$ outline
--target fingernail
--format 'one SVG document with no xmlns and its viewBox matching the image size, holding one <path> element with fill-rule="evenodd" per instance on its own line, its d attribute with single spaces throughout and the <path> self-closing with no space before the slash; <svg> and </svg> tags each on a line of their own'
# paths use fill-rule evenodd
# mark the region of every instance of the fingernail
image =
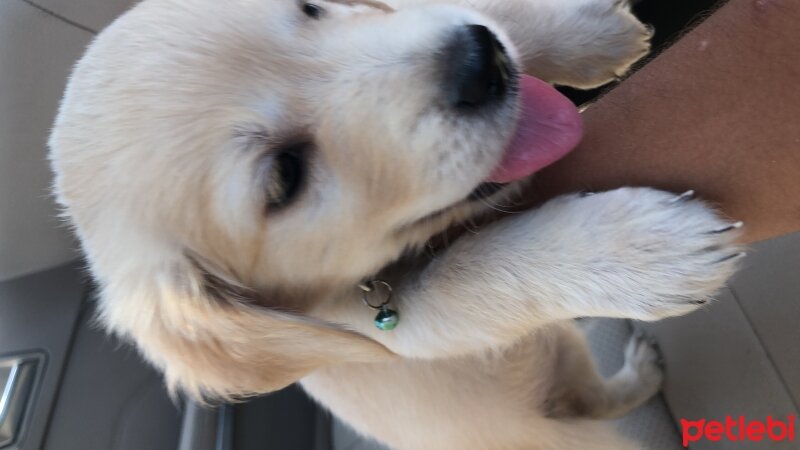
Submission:
<svg viewBox="0 0 800 450">
<path fill-rule="evenodd" d="M 743 227 L 743 225 L 744 225 L 742 221 L 738 221 L 736 222 L 717 229 L 711 231 L 706 234 L 718 234 L 730 231 L 735 229 L 739 229 Z"/>
<path fill-rule="evenodd" d="M 693 190 L 689 190 L 685 192 L 676 197 L 675 197 L 668 202 L 670 203 L 676 203 L 686 201 L 694 197 L 695 193 L 695 191 Z"/>
<path fill-rule="evenodd" d="M 746 252 L 741 252 L 733 254 L 732 254 L 722 258 L 714 262 L 716 265 L 716 263 L 720 263 L 735 259 L 744 258 L 742 257 L 746 256 Z"/>
</svg>

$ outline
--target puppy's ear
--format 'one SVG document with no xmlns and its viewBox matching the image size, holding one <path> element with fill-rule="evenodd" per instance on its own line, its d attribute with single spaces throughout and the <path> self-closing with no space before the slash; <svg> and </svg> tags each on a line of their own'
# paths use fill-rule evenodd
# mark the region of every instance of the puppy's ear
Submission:
<svg viewBox="0 0 800 450">
<path fill-rule="evenodd" d="M 100 320 L 113 331 L 134 340 L 145 356 L 164 372 L 171 392 L 180 389 L 198 398 L 231 399 L 281 389 L 320 367 L 343 362 L 373 362 L 393 357 L 391 352 L 376 342 L 361 335 L 327 323 L 299 315 L 255 306 L 245 301 L 246 290 L 229 280 L 210 274 L 189 258 L 183 255 L 167 263 L 162 260 L 157 266 L 142 270 L 129 270 L 110 277 L 102 277 Z"/>
</svg>

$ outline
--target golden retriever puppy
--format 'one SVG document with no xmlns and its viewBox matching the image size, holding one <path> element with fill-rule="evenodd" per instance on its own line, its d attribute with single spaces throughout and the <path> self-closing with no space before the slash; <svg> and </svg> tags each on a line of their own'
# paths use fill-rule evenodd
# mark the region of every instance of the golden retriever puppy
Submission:
<svg viewBox="0 0 800 450">
<path fill-rule="evenodd" d="M 621 74 L 648 50 L 649 33 L 619 0 L 234 0 L 145 0 L 100 34 L 74 69 L 50 140 L 56 192 L 82 243 L 100 292 L 100 319 L 111 331 L 134 341 L 145 357 L 164 372 L 169 386 L 202 398 L 234 399 L 275 390 L 299 380 L 311 395 L 361 433 L 400 449 L 633 449 L 601 419 L 622 415 L 658 391 L 662 378 L 654 349 L 641 337 L 630 340 L 623 369 L 609 380 L 598 376 L 572 319 L 589 315 L 653 320 L 690 312 L 711 297 L 736 268 L 735 229 L 701 202 L 645 188 L 560 197 L 537 210 L 513 216 L 460 239 L 430 262 L 417 255 L 432 236 L 509 198 L 528 176 L 567 153 L 582 136 L 578 111 L 548 83 L 587 87 L 601 85 Z"/>
</svg>

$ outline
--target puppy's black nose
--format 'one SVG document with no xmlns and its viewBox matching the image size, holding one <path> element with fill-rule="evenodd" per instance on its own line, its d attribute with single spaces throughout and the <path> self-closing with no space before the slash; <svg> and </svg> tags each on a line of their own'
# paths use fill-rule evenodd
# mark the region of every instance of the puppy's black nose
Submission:
<svg viewBox="0 0 800 450">
<path fill-rule="evenodd" d="M 466 109 L 480 107 L 495 99 L 503 97 L 507 90 L 511 71 L 510 62 L 504 47 L 487 27 L 480 25 L 468 25 L 459 28 L 444 53 L 445 77 L 445 91 L 451 106 Z"/>
</svg>

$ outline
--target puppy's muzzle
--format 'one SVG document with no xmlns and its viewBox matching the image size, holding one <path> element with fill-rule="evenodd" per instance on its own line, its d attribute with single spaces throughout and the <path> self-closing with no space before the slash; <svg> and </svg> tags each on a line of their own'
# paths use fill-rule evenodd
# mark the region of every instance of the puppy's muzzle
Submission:
<svg viewBox="0 0 800 450">
<path fill-rule="evenodd" d="M 513 80 L 513 68 L 504 46 L 490 29 L 482 25 L 465 25 L 455 30 L 443 53 L 444 78 L 443 82 L 448 104 L 454 108 L 462 110 L 476 109 L 504 99 Z"/>
</svg>

